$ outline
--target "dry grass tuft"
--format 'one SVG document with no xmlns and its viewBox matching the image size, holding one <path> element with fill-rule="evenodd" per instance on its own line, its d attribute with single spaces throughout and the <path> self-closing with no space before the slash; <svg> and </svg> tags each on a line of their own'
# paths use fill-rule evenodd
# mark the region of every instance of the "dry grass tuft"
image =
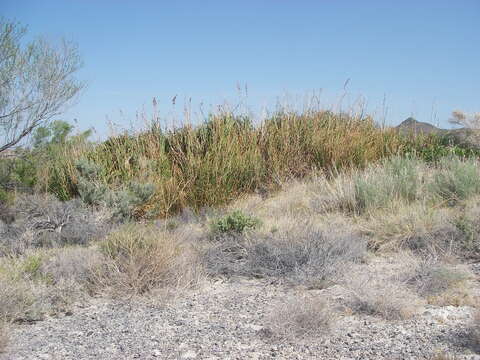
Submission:
<svg viewBox="0 0 480 360">
<path fill-rule="evenodd" d="M 50 280 L 51 284 L 54 285 L 62 281 L 68 280 L 72 280 L 82 286 L 88 287 L 92 284 L 95 271 L 103 264 L 104 258 L 97 248 L 93 247 L 86 248 L 84 247 L 75 246 L 51 250 L 48 257 L 41 265 L 39 269 L 40 273 Z"/>
<path fill-rule="evenodd" d="M 35 309 L 34 308 L 35 300 L 29 284 L 22 279 L 4 269 L 0 273 L 0 322 L 9 322 L 21 319 L 25 319 L 28 315 L 33 315 Z"/>
<path fill-rule="evenodd" d="M 9 342 L 9 326 L 4 322 L 0 321 L 0 354 L 4 352 L 5 352 L 6 349 Z"/>
<path fill-rule="evenodd" d="M 408 290 L 405 284 L 397 280 L 383 277 L 379 274 L 369 274 L 367 275 L 360 274 L 348 280 L 346 286 L 350 291 L 352 296 L 350 302 L 350 306 L 354 312 L 377 316 L 389 320 L 400 320 L 412 317 L 415 313 L 419 302 L 416 296 Z"/>
<path fill-rule="evenodd" d="M 478 347 L 479 351 L 480 349 L 480 308 L 479 310 L 478 306 L 476 311 L 474 317 L 471 329 L 471 337 L 474 344 L 474 346 Z M 477 306 L 480 305 L 477 302 Z"/>
<path fill-rule="evenodd" d="M 201 271 L 197 259 L 197 255 L 193 248 L 182 242 L 171 233 L 162 231 L 154 226 L 135 224 L 125 226 L 109 235 L 101 245 L 101 250 L 105 257 L 103 268 L 96 274 L 96 283 L 102 288 L 109 288 L 116 293 L 142 294 L 159 287 L 187 285 L 195 281 Z"/>
<path fill-rule="evenodd" d="M 286 302 L 276 306 L 270 315 L 267 327 L 277 336 L 284 338 L 304 338 L 324 335 L 330 331 L 335 319 L 335 314 L 327 302 L 320 297 L 305 296 L 291 299 Z"/>
</svg>

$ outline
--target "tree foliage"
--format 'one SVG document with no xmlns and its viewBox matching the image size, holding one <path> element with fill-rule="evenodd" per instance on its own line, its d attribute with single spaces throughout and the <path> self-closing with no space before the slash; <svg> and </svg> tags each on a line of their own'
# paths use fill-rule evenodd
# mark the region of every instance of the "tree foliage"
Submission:
<svg viewBox="0 0 480 360">
<path fill-rule="evenodd" d="M 17 23 L 0 19 L 0 153 L 17 145 L 37 128 L 48 123 L 56 116 L 62 113 L 83 87 L 83 83 L 77 80 L 74 75 L 82 64 L 76 44 L 63 40 L 58 46 L 50 45 L 45 40 L 39 39 L 26 43 L 24 39 L 26 28 L 21 26 Z"/>
</svg>

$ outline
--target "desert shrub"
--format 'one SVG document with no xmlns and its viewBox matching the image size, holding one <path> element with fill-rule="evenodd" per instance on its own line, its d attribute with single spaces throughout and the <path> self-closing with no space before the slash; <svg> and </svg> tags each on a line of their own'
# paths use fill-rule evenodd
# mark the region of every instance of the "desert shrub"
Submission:
<svg viewBox="0 0 480 360">
<path fill-rule="evenodd" d="M 6 225 L 9 225 L 15 221 L 15 215 L 13 211 L 9 208 L 8 204 L 8 200 L 6 198 L 4 199 L 0 199 L 0 222 L 1 222 Z"/>
<path fill-rule="evenodd" d="M 335 318 L 335 314 L 327 302 L 320 297 L 306 296 L 291 299 L 288 299 L 284 302 L 276 306 L 268 317 L 268 321 L 266 325 L 276 336 L 289 339 L 293 337 L 302 338 L 324 335 L 330 331 Z"/>
<path fill-rule="evenodd" d="M 239 234 L 243 233 L 248 230 L 252 230 L 258 227 L 262 223 L 258 218 L 248 215 L 247 215 L 240 211 L 236 210 L 218 219 L 211 224 L 211 229 L 214 234 L 222 234 L 235 233 Z"/>
<path fill-rule="evenodd" d="M 456 216 L 450 221 L 458 232 L 457 240 L 456 242 L 457 252 L 465 257 L 477 259 L 480 257 L 480 223 L 478 220 L 478 215 L 479 208 L 475 207 L 469 211 L 466 211 Z"/>
<path fill-rule="evenodd" d="M 88 209 L 78 200 L 62 202 L 49 195 L 24 195 L 18 197 L 12 209 L 15 214 L 16 220 L 13 224 L 0 227 L 0 248 L 3 248 L 3 252 L 23 253 L 28 247 L 55 247 L 67 245 L 85 245 L 92 241 L 101 237 L 107 232 L 110 226 L 103 213 L 95 213 Z"/>
<path fill-rule="evenodd" d="M 356 207 L 360 212 L 368 209 L 385 207 L 395 201 L 400 200 L 407 202 L 411 202 L 417 199 L 417 195 L 420 179 L 418 168 L 420 163 L 415 159 L 396 156 L 383 162 L 381 166 L 374 167 L 356 177 L 355 182 L 355 191 Z"/>
<path fill-rule="evenodd" d="M 6 349 L 9 342 L 9 325 L 2 321 L 0 321 L 0 354 L 4 352 L 5 352 Z"/>
<path fill-rule="evenodd" d="M 193 275 L 192 266 L 196 266 L 196 255 L 190 248 L 170 233 L 159 231 L 157 227 L 135 224 L 129 224 L 108 235 L 106 239 L 101 243 L 101 251 L 105 257 L 103 269 L 97 276 L 96 282 L 103 287 L 108 287 L 115 291 L 134 294 L 141 294 L 153 289 L 178 285 L 183 282 L 190 282 L 189 276 Z"/>
<path fill-rule="evenodd" d="M 4 321 L 0 321 L 0 354 L 4 353 L 7 348 L 10 338 L 10 328 L 9 324 L 5 323 Z"/>
<path fill-rule="evenodd" d="M 98 165 L 83 159 L 77 163 L 77 168 L 79 175 L 78 185 L 78 190 L 81 200 L 87 204 L 105 206 L 112 210 L 112 216 L 115 220 L 124 221 L 131 219 L 134 215 L 135 208 L 143 204 L 148 201 L 155 191 L 154 185 L 150 184 L 143 184 L 132 182 L 122 186 L 116 190 L 111 189 L 108 185 L 100 181 L 102 168 Z"/>
<path fill-rule="evenodd" d="M 480 193 L 480 179 L 478 165 L 475 160 L 463 160 L 457 157 L 448 157 L 442 159 L 439 164 L 439 170 L 434 176 L 434 178 L 430 188 L 433 193 L 452 204 L 469 198 Z"/>
<path fill-rule="evenodd" d="M 477 309 L 474 315 L 473 320 L 471 327 L 471 337 L 473 342 L 476 347 L 480 349 L 480 310 Z"/>
<path fill-rule="evenodd" d="M 432 263 L 428 261 L 423 261 L 409 280 L 409 285 L 413 287 L 417 293 L 426 298 L 439 295 L 453 288 L 461 285 L 464 281 L 468 279 L 468 275 L 464 272 L 450 268 L 442 264 Z"/>
<path fill-rule="evenodd" d="M 356 312 L 370 315 L 379 316 L 388 320 L 399 320 L 411 317 L 415 312 L 415 308 L 418 302 L 416 298 L 408 289 L 404 283 L 383 277 L 378 274 L 372 275 L 368 275 L 356 274 L 355 276 L 347 280 L 347 287 L 351 293 L 350 307 Z"/>
<path fill-rule="evenodd" d="M 232 235 L 225 235 L 220 238 L 218 236 L 216 240 L 220 240 L 204 248 L 201 255 L 202 261 L 205 267 L 207 274 L 211 276 L 229 276 L 241 274 L 245 271 L 245 263 L 247 256 L 247 250 L 244 237 Z"/>
<path fill-rule="evenodd" d="M 478 216 L 478 210 L 476 206 L 460 207 L 454 208 L 433 206 L 428 202 L 416 202 L 406 206 L 399 204 L 394 210 L 387 209 L 370 214 L 368 218 L 362 220 L 362 230 L 368 238 L 370 250 L 389 252 L 401 249 L 409 249 L 422 256 L 430 257 L 459 256 L 463 258 L 478 258 L 480 254 L 480 225 L 477 220 Z"/>
<path fill-rule="evenodd" d="M 95 274 L 102 265 L 104 260 L 102 255 L 97 248 L 73 247 L 68 247 L 57 249 L 50 251 L 48 258 L 41 263 L 37 271 L 50 281 L 51 286 L 57 284 L 65 280 L 72 280 L 78 284 L 88 289 L 94 282 Z"/>
<path fill-rule="evenodd" d="M 266 277 L 270 276 L 289 279 L 315 286 L 325 286 L 336 279 L 348 263 L 361 260 L 365 254 L 366 242 L 356 234 L 326 233 L 316 228 L 312 224 L 306 223 L 288 231 L 279 231 L 264 235 L 256 234 L 255 238 L 238 242 L 238 238 L 234 238 L 218 247 L 214 247 L 209 254 L 210 262 L 215 264 L 215 268 L 225 273 L 238 273 L 249 276 Z"/>
<path fill-rule="evenodd" d="M 28 283 L 7 269 L 0 269 L 0 287 L 2 290 L 0 293 L 0 322 L 9 322 L 28 317 L 28 313 L 32 315 L 35 310 L 35 300 L 34 295 Z"/>
<path fill-rule="evenodd" d="M 51 315 L 68 310 L 73 302 L 78 302 L 87 298 L 86 287 L 77 279 L 82 275 L 70 273 L 67 277 L 55 276 L 50 263 L 52 256 L 46 251 L 31 251 L 29 255 L 3 259 L 0 269 L 0 286 L 2 290 L 0 297 L 0 321 L 29 321 L 40 320 L 47 314 Z M 79 265 L 75 270 L 80 269 Z"/>
</svg>

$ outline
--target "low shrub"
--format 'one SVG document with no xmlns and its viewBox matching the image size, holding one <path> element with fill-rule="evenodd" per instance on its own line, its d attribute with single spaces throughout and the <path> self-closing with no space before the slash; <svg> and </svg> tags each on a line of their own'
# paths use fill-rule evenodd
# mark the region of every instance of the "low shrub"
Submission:
<svg viewBox="0 0 480 360">
<path fill-rule="evenodd" d="M 132 182 L 122 186 L 118 189 L 114 190 L 100 180 L 102 169 L 100 166 L 86 160 L 80 160 L 76 166 L 79 174 L 78 185 L 78 189 L 79 195 L 83 202 L 89 205 L 105 206 L 112 211 L 112 217 L 116 220 L 124 222 L 133 218 L 137 207 L 145 203 L 151 198 L 155 191 L 154 185 L 150 184 L 143 184 Z"/>
<path fill-rule="evenodd" d="M 421 296 L 426 298 L 439 295 L 446 292 L 448 290 L 457 287 L 468 279 L 468 275 L 464 272 L 450 268 L 443 264 L 431 263 L 425 260 L 418 268 L 415 273 L 409 281 L 409 283 Z"/>
<path fill-rule="evenodd" d="M 253 238 L 248 237 L 230 236 L 208 248 L 204 255 L 207 269 L 212 275 L 225 274 L 240 274 L 245 276 L 282 278 L 316 287 L 322 287 L 327 286 L 337 279 L 348 264 L 362 260 L 366 252 L 366 242 L 359 235 L 348 233 L 328 233 L 316 228 L 312 223 L 299 223 L 293 228 L 287 231 L 281 230 L 265 234 L 255 234 Z"/>
<path fill-rule="evenodd" d="M 195 253 L 185 244 L 168 232 L 162 232 L 156 227 L 150 225 L 128 224 L 108 235 L 106 239 L 100 245 L 101 252 L 105 257 L 103 268 L 97 275 L 96 282 L 102 287 L 110 288 L 115 292 L 135 294 L 143 294 L 153 289 L 183 284 L 191 282 L 192 278 L 199 269 L 191 269 L 197 265 Z"/>
<path fill-rule="evenodd" d="M 477 309 L 475 313 L 471 327 L 471 337 L 473 342 L 476 347 L 480 350 L 480 311 L 477 307 Z"/>
<path fill-rule="evenodd" d="M 438 352 L 437 352 L 430 357 L 429 360 L 454 360 L 461 359 L 456 355 L 451 353 L 440 351 Z"/>
<path fill-rule="evenodd" d="M 433 193 L 442 199 L 446 200 L 450 204 L 455 205 L 458 201 L 467 199 L 480 193 L 480 180 L 478 163 L 474 160 L 469 159 L 463 160 L 457 157 L 448 157 L 442 159 L 439 163 L 439 170 L 434 176 L 430 189 Z"/>
<path fill-rule="evenodd" d="M 5 322 L 1 321 L 0 322 L 0 354 L 4 353 L 6 350 L 7 346 L 9 342 L 9 327 Z"/>
<path fill-rule="evenodd" d="M 357 275 L 347 280 L 347 287 L 351 292 L 350 306 L 354 312 L 378 316 L 388 320 L 402 320 L 410 317 L 415 313 L 418 302 L 416 298 L 403 283 L 389 279 L 385 279 L 377 274 L 374 276 L 365 276 Z"/>
<path fill-rule="evenodd" d="M 0 323 L 6 323 L 27 318 L 31 316 L 36 316 L 35 300 L 34 295 L 28 283 L 15 274 L 10 272 L 6 269 L 0 269 L 0 287 L 2 290 L 0 293 Z"/>
<path fill-rule="evenodd" d="M 419 172 L 419 162 L 415 159 L 396 156 L 383 162 L 381 166 L 372 167 L 362 174 L 360 174 L 354 179 L 354 183 L 356 204 L 356 209 L 361 212 L 366 210 L 385 207 L 394 202 L 399 200 L 408 203 L 416 200 L 419 186 L 421 180 Z"/>
<path fill-rule="evenodd" d="M 95 275 L 104 262 L 104 258 L 98 249 L 75 246 L 62 248 L 51 251 L 47 259 L 42 262 L 38 270 L 53 286 L 64 281 L 72 281 L 76 283 L 87 290 L 91 288 L 95 279 Z"/>
<path fill-rule="evenodd" d="M 267 326 L 275 335 L 285 339 L 296 338 L 303 338 L 326 335 L 331 329 L 335 318 L 335 314 L 327 302 L 323 299 L 319 297 L 308 296 L 304 296 L 288 300 L 276 306 L 269 316 Z"/>
<path fill-rule="evenodd" d="M 69 245 L 86 245 L 92 241 L 101 238 L 110 228 L 107 215 L 101 212 L 95 213 L 85 207 L 78 199 L 65 202 L 61 202 L 50 195 L 24 195 L 17 197 L 16 201 L 11 210 L 15 213 L 15 222 L 9 225 L 0 226 L 0 251 L 7 253 L 20 254 L 29 248 L 48 248 Z"/>
<path fill-rule="evenodd" d="M 320 230 L 311 224 L 307 223 L 287 232 L 276 232 L 272 234 L 261 236 L 252 241 L 246 249 L 247 255 L 246 270 L 249 274 L 257 276 L 269 276 L 293 278 L 297 281 L 305 283 L 322 283 L 327 284 L 331 281 L 335 281 L 349 263 L 362 260 L 365 255 L 366 243 L 360 236 L 349 233 L 328 233 Z"/>
<path fill-rule="evenodd" d="M 252 230 L 260 226 L 261 222 L 259 219 L 252 216 L 247 215 L 240 211 L 237 210 L 215 221 L 211 225 L 211 229 L 214 234 L 227 234 L 232 233 L 241 234 L 248 230 Z"/>
</svg>

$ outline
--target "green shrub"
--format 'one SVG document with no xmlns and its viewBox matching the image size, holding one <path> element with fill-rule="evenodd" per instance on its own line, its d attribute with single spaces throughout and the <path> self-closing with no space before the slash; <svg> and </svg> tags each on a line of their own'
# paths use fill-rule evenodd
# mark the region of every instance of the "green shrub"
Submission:
<svg viewBox="0 0 480 360">
<path fill-rule="evenodd" d="M 102 205 L 107 207 L 112 210 L 113 217 L 118 220 L 124 221 L 132 218 L 136 207 L 148 201 L 155 191 L 154 185 L 150 184 L 143 184 L 131 182 L 117 190 L 110 189 L 109 186 L 101 181 L 102 168 L 98 165 L 83 159 L 77 163 L 76 167 L 79 174 L 78 187 L 79 195 L 83 202 L 90 205 Z"/>
<path fill-rule="evenodd" d="M 28 256 L 22 261 L 21 268 L 22 273 L 26 275 L 31 278 L 35 278 L 39 276 L 40 274 L 40 270 L 43 262 L 43 258 L 41 255 L 37 254 L 33 254 Z"/>
<path fill-rule="evenodd" d="M 457 156 L 463 158 L 476 158 L 480 157 L 480 151 L 477 149 L 470 148 L 452 143 L 452 141 L 448 137 L 434 134 L 424 135 L 417 135 L 413 136 L 402 136 L 403 147 L 402 154 L 409 156 L 414 156 L 428 163 L 435 163 L 448 156 Z"/>
<path fill-rule="evenodd" d="M 439 170 L 435 175 L 431 187 L 431 191 L 436 195 L 445 200 L 449 201 L 450 204 L 454 204 L 459 201 L 467 199 L 476 194 L 480 193 L 480 180 L 478 163 L 474 160 L 471 159 L 463 160 L 457 157 L 451 156 L 440 160 L 439 165 Z"/>
<path fill-rule="evenodd" d="M 212 232 L 216 234 L 236 233 L 240 234 L 248 230 L 254 229 L 261 225 L 261 221 L 257 218 L 247 215 L 238 210 L 237 210 L 217 220 L 211 224 Z"/>
<path fill-rule="evenodd" d="M 384 161 L 381 167 L 374 167 L 370 169 L 365 173 L 360 175 L 356 178 L 354 183 L 356 204 L 358 210 L 363 211 L 372 208 L 378 208 L 385 207 L 396 200 L 401 200 L 407 202 L 411 202 L 417 199 L 418 188 L 420 182 L 420 178 L 418 170 L 419 164 L 418 160 L 408 157 L 396 156 Z"/>
</svg>

